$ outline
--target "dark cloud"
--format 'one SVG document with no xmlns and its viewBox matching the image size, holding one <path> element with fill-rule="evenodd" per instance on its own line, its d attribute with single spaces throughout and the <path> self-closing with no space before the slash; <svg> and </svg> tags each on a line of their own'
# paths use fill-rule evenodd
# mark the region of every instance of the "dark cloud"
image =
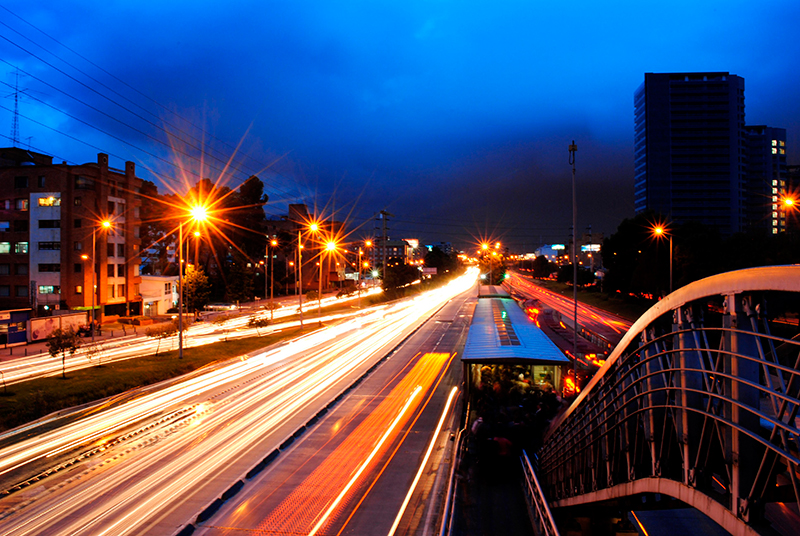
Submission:
<svg viewBox="0 0 800 536">
<path fill-rule="evenodd" d="M 203 176 L 217 176 L 237 145 L 233 183 L 256 171 L 266 179 L 277 213 L 284 203 L 302 198 L 326 206 L 348 207 L 349 200 L 360 199 L 353 213 L 365 219 L 384 207 L 396 215 L 392 232 L 434 240 L 462 241 L 478 234 L 498 234 L 517 246 L 534 247 L 538 241 L 565 241 L 571 222 L 571 196 L 567 146 L 574 138 L 578 144 L 579 227 L 612 233 L 622 218 L 632 215 L 632 94 L 647 72 L 726 70 L 746 78 L 747 122 L 788 128 L 790 162 L 800 162 L 800 106 L 791 89 L 798 86 L 798 49 L 792 37 L 800 11 L 795 2 L 776 2 L 768 8 L 748 2 L 597 3 L 374 1 L 333 2 L 195 1 L 146 2 L 56 1 L 5 3 L 0 56 L 34 76 L 23 81 L 32 94 L 92 126 L 88 126 L 30 99 L 21 102 L 20 136 L 34 147 L 72 161 L 94 161 L 97 146 L 110 153 L 117 168 L 127 159 L 137 162 L 142 173 L 177 174 L 165 160 L 178 159 L 196 167 L 201 148 L 205 150 Z M 124 84 L 50 40 L 50 35 L 131 86 Z M 81 85 L 27 54 L 32 52 L 87 84 Z M 2 80 L 11 83 L 9 64 L 0 65 Z M 46 33 L 39 33 L 10 14 L 17 14 Z M 78 67 L 97 79 L 90 82 L 71 68 Z M 0 110 L 0 120 L 10 125 L 11 112 Z"/>
</svg>

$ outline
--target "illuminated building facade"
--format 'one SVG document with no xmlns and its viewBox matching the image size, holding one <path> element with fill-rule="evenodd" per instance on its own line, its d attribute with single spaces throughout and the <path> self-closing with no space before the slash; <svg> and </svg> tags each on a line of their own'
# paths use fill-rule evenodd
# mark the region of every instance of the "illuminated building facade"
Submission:
<svg viewBox="0 0 800 536">
<path fill-rule="evenodd" d="M 748 225 L 753 228 L 768 229 L 774 235 L 786 230 L 787 214 L 782 202 L 787 192 L 786 129 L 765 126 L 747 126 L 746 140 L 747 158 L 747 187 L 746 208 Z"/>
<path fill-rule="evenodd" d="M 141 315 L 139 261 L 139 216 L 141 180 L 135 177 L 135 164 L 126 161 L 125 170 L 109 169 L 107 154 L 98 154 L 97 162 L 78 165 L 52 164 L 52 157 L 18 148 L 2 148 L 0 152 L 0 279 L 0 309 L 31 308 L 41 315 L 60 309 L 90 309 L 92 305 L 92 260 L 95 264 L 97 293 L 94 301 L 100 319 L 105 315 Z M 100 224 L 104 219 L 112 223 L 106 230 Z M 92 252 L 93 234 L 96 250 Z"/>
</svg>

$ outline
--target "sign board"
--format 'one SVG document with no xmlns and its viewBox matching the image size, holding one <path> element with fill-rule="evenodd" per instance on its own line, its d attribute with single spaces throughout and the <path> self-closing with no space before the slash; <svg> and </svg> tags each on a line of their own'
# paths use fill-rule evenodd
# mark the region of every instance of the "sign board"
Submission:
<svg viewBox="0 0 800 536">
<path fill-rule="evenodd" d="M 435 267 L 423 267 L 422 270 L 423 275 L 436 275 L 437 273 L 437 268 Z"/>
</svg>

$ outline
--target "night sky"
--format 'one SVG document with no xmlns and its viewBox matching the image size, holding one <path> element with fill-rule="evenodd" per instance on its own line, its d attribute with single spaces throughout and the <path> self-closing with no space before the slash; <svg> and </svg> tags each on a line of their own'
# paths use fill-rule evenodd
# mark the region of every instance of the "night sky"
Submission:
<svg viewBox="0 0 800 536">
<path fill-rule="evenodd" d="M 567 145 L 577 142 L 578 230 L 612 233 L 623 218 L 633 215 L 633 93 L 648 72 L 725 71 L 745 77 L 746 123 L 787 128 L 789 164 L 800 163 L 800 48 L 796 35 L 800 14 L 800 2 L 673 1 L 667 2 L 415 1 L 108 1 L 0 1 L 0 145 L 11 146 L 16 70 L 19 74 L 19 144 L 72 163 L 95 162 L 97 152 L 109 152 L 112 167 L 123 168 L 125 159 L 137 163 L 137 175 L 185 192 L 182 176 L 192 183 L 201 175 L 235 186 L 254 173 L 267 184 L 269 215 L 284 214 L 287 202 L 303 202 L 360 226 L 359 235 L 375 233 L 371 217 L 382 208 L 390 212 L 391 237 L 451 242 L 462 248 L 484 236 L 502 240 L 514 250 L 531 251 L 541 243 L 566 242 L 571 224 L 571 175 Z"/>
</svg>

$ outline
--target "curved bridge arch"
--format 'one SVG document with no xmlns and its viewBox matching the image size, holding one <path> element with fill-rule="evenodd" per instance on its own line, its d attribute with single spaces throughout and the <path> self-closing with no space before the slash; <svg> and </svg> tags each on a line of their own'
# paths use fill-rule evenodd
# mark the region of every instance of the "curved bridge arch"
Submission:
<svg viewBox="0 0 800 536">
<path fill-rule="evenodd" d="M 790 508 L 776 508 L 775 503 L 791 504 L 800 509 L 800 463 L 798 418 L 800 409 L 800 343 L 782 334 L 771 334 L 774 325 L 766 314 L 768 303 L 781 305 L 790 296 L 796 307 L 800 296 L 800 266 L 777 266 L 730 272 L 692 283 L 666 297 L 648 311 L 631 328 L 580 396 L 550 427 L 539 455 L 539 474 L 552 506 L 568 506 L 646 493 L 661 493 L 680 499 L 702 511 L 733 534 L 755 534 L 783 512 L 791 515 Z"/>
</svg>

